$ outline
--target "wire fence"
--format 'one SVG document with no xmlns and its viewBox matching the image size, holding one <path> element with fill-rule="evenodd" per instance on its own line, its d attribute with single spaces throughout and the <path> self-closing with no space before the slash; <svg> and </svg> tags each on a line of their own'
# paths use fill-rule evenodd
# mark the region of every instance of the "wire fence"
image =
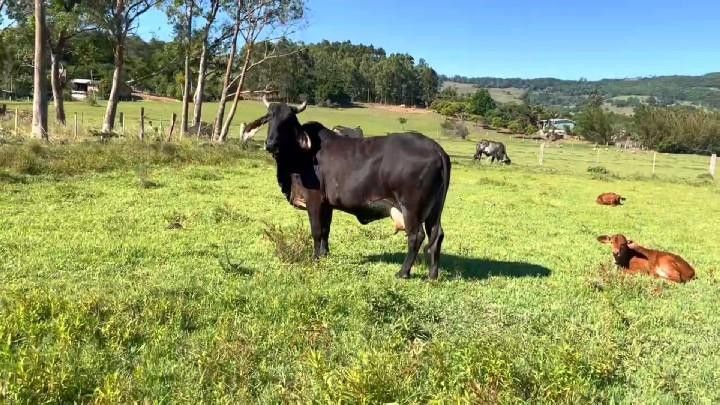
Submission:
<svg viewBox="0 0 720 405">
<path fill-rule="evenodd" d="M 142 106 L 139 113 L 131 114 L 122 111 L 117 114 L 112 134 L 106 134 L 102 132 L 102 118 L 98 119 L 96 115 L 88 116 L 82 111 L 67 114 L 65 125 L 61 125 L 57 120 L 50 117 L 49 131 L 51 139 L 79 139 L 93 137 L 105 137 L 110 136 L 146 138 L 168 140 L 178 137 L 180 133 L 180 119 L 175 112 L 169 114 L 165 117 L 158 115 L 146 115 Z M 0 134 L 20 136 L 31 132 L 32 122 L 32 110 L 0 104 Z M 210 138 L 215 129 L 213 123 L 202 122 L 198 125 L 190 125 L 185 135 L 203 138 Z M 239 123 L 229 126 L 229 134 L 238 134 L 242 127 Z"/>
</svg>

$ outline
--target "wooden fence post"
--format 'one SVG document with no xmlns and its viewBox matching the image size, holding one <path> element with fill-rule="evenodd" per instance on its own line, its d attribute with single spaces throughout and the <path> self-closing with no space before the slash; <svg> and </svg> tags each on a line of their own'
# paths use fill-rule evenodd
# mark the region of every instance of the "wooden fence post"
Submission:
<svg viewBox="0 0 720 405">
<path fill-rule="evenodd" d="M 176 120 L 176 113 L 173 112 L 171 116 L 171 125 L 168 136 L 167 141 L 170 142 L 172 138 L 175 126 Z"/>
<path fill-rule="evenodd" d="M 540 144 L 539 162 L 540 167 L 541 166 L 543 165 L 544 155 L 544 148 L 545 144 L 544 142 Z"/>
<path fill-rule="evenodd" d="M 655 175 L 656 160 L 657 152 L 653 152 L 653 161 L 652 170 L 652 174 Z"/>
<path fill-rule="evenodd" d="M 15 135 L 18 136 L 19 136 L 19 110 L 17 107 L 15 110 L 15 118 L 14 123 Z"/>
<path fill-rule="evenodd" d="M 163 125 L 163 119 L 159 120 L 159 132 L 161 139 L 164 132 Z"/>
<path fill-rule="evenodd" d="M 597 147 L 596 152 L 596 164 L 599 164 L 600 151 L 599 147 Z"/>
<path fill-rule="evenodd" d="M 77 139 L 78 137 L 78 119 L 77 112 L 75 112 L 74 115 L 74 138 Z"/>
<path fill-rule="evenodd" d="M 714 178 L 716 173 L 717 161 L 717 154 L 712 154 L 710 160 L 709 172 L 712 177 Z"/>
<path fill-rule="evenodd" d="M 144 122 L 145 116 L 144 111 L 144 107 L 141 107 L 140 112 L 140 127 L 139 138 L 141 141 L 144 140 L 145 133 L 144 130 Z"/>
<path fill-rule="evenodd" d="M 125 131 L 125 117 L 123 112 L 120 112 L 120 117 L 121 135 L 123 135 L 124 137 Z"/>
<path fill-rule="evenodd" d="M 84 112 L 81 112 L 81 124 L 85 125 L 84 124 Z"/>
</svg>

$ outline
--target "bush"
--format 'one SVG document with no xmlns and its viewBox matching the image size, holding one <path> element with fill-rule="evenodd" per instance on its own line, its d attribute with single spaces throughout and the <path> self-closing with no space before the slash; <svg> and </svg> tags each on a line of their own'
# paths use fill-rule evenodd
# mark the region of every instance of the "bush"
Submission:
<svg viewBox="0 0 720 405">
<path fill-rule="evenodd" d="M 463 121 L 452 119 L 447 119 L 441 124 L 442 134 L 445 136 L 453 136 L 458 137 L 462 139 L 466 139 L 469 134 L 469 130 Z"/>
<path fill-rule="evenodd" d="M 538 130 L 539 129 L 535 126 L 530 124 L 528 124 L 525 129 L 525 134 L 527 135 L 531 135 L 535 134 Z"/>
<path fill-rule="evenodd" d="M 491 119 L 491 127 L 497 129 L 505 127 L 506 123 L 501 117 L 497 116 L 496 116 Z"/>
<path fill-rule="evenodd" d="M 516 120 L 509 123 L 508 128 L 512 133 L 517 134 L 523 133 L 525 129 L 525 127 L 521 121 Z"/>
</svg>

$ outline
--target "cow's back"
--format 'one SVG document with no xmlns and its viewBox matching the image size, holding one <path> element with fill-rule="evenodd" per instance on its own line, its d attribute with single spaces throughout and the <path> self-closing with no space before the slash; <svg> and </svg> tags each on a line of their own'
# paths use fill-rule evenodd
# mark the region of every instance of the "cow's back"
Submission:
<svg viewBox="0 0 720 405">
<path fill-rule="evenodd" d="M 322 144 L 316 156 L 319 176 L 324 188 L 325 196 L 332 205 L 350 208 L 363 206 L 369 201 L 399 198 L 403 188 L 419 182 L 436 181 L 435 177 L 442 174 L 443 157 L 445 153 L 436 142 L 420 134 L 410 133 L 356 139 L 327 134 L 321 137 Z"/>
</svg>

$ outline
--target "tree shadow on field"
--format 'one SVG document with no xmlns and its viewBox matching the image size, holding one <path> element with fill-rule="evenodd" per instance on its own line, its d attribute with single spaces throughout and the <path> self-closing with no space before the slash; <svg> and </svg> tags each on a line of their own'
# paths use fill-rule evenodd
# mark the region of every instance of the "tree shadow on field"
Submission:
<svg viewBox="0 0 720 405">
<path fill-rule="evenodd" d="M 493 260 L 467 257 L 450 254 L 441 254 L 440 263 L 440 271 L 449 273 L 451 278 L 456 277 L 468 280 L 479 280 L 486 279 L 491 276 L 515 278 L 532 277 L 547 277 L 551 274 L 551 270 L 545 267 L 531 263 L 495 261 Z M 385 254 L 365 256 L 365 262 L 384 263 L 394 264 L 401 266 L 405 259 L 406 253 L 385 253 Z M 426 261 L 422 254 L 419 254 L 415 266 L 422 261 Z"/>
</svg>

